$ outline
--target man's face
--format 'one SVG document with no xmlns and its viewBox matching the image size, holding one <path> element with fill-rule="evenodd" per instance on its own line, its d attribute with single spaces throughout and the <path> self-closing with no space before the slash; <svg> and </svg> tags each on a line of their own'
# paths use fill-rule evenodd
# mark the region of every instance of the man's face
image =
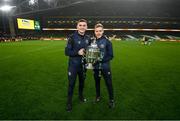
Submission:
<svg viewBox="0 0 180 121">
<path fill-rule="evenodd" d="M 77 29 L 80 34 L 84 34 L 87 29 L 87 23 L 85 22 L 79 22 L 77 25 Z"/>
<path fill-rule="evenodd" d="M 102 27 L 99 27 L 95 28 L 95 34 L 96 38 L 101 38 L 104 32 L 104 31 Z"/>
</svg>

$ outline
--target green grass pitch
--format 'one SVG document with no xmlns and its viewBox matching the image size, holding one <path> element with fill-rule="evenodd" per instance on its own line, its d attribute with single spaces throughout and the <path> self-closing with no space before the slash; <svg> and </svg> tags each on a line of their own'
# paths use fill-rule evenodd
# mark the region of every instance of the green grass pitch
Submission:
<svg viewBox="0 0 180 121">
<path fill-rule="evenodd" d="M 180 119 L 180 43 L 176 42 L 153 42 L 150 46 L 146 46 L 134 41 L 113 41 L 114 57 L 113 61 L 111 62 L 115 99 L 116 105 L 115 109 L 108 109 L 108 97 L 104 79 L 101 80 L 101 89 L 102 101 L 98 104 L 94 104 L 93 101 L 95 97 L 95 84 L 93 78 L 92 71 L 88 70 L 84 94 L 88 100 L 86 104 L 81 104 L 78 99 L 78 79 L 76 82 L 73 99 L 73 110 L 69 113 L 65 111 L 67 90 L 68 81 L 67 78 L 67 70 L 68 58 L 64 54 L 65 41 L 24 41 L 22 42 L 0 43 L 0 119 L 78 119 Z"/>
</svg>

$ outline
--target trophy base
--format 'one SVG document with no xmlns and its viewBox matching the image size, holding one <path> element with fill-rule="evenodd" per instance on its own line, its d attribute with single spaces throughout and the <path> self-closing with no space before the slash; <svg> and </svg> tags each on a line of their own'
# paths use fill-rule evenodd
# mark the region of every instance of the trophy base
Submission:
<svg viewBox="0 0 180 121">
<path fill-rule="evenodd" d="M 94 69 L 93 65 L 91 64 L 93 63 L 88 63 L 86 67 L 86 69 Z"/>
</svg>

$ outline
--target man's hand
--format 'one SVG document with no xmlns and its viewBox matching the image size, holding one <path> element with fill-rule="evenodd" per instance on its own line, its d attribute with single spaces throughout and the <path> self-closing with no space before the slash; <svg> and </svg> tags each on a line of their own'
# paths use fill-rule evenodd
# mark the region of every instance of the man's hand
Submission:
<svg viewBox="0 0 180 121">
<path fill-rule="evenodd" d="M 85 55 L 85 49 L 83 48 L 79 50 L 78 53 L 78 54 L 82 56 Z"/>
</svg>

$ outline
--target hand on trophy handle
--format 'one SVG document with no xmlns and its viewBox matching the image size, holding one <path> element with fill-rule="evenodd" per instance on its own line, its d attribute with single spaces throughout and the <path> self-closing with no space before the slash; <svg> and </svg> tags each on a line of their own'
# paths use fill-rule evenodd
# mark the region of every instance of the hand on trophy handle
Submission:
<svg viewBox="0 0 180 121">
<path fill-rule="evenodd" d="M 101 62 L 104 56 L 104 54 L 105 53 L 101 52 L 100 53 L 99 61 Z"/>
<path fill-rule="evenodd" d="M 83 48 L 81 48 L 78 52 L 79 55 L 84 56 L 85 54 L 85 49 Z"/>
</svg>

